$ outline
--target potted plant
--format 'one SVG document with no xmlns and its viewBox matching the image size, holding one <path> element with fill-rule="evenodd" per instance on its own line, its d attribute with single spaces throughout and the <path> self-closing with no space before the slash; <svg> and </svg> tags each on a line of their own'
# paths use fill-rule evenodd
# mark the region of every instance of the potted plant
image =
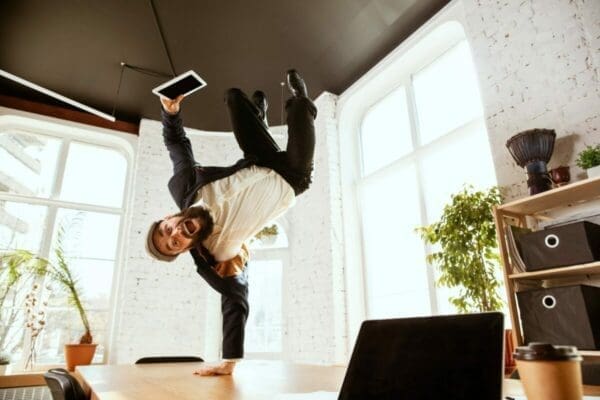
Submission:
<svg viewBox="0 0 600 400">
<path fill-rule="evenodd" d="M 502 301 L 498 294 L 500 282 L 494 274 L 499 267 L 495 226 L 492 211 L 493 207 L 502 201 L 498 188 L 494 187 L 486 191 L 474 191 L 466 187 L 460 192 L 451 196 L 451 202 L 445 206 L 440 220 L 428 226 L 416 228 L 422 238 L 427 244 L 440 245 L 440 250 L 427 255 L 428 263 L 436 265 L 440 272 L 437 285 L 460 288 L 459 296 L 449 299 L 460 313 L 494 311 L 502 309 Z"/>
<path fill-rule="evenodd" d="M 278 233 L 279 233 L 277 224 L 271 224 L 273 225 L 266 226 L 253 237 L 251 241 L 258 240 L 264 245 L 273 245 L 277 238 Z"/>
<path fill-rule="evenodd" d="M 7 367 L 10 363 L 10 357 L 8 354 L 0 353 L 0 376 L 5 375 Z"/>
<path fill-rule="evenodd" d="M 587 171 L 588 178 L 596 177 L 600 176 L 600 144 L 593 146 L 588 146 L 578 154 L 576 161 L 576 165 L 583 169 Z"/>
<path fill-rule="evenodd" d="M 49 264 L 48 273 L 52 279 L 68 297 L 68 301 L 77 311 L 83 325 L 84 331 L 77 344 L 66 344 L 64 348 L 65 359 L 68 371 L 73 371 L 76 365 L 89 365 L 93 359 L 97 345 L 93 343 L 93 339 L 89 322 L 86 311 L 81 300 L 81 292 L 78 286 L 76 277 L 70 269 L 66 259 L 63 247 L 64 228 L 60 226 L 57 233 L 57 243 L 55 248 L 56 264 Z"/>
<path fill-rule="evenodd" d="M 470 186 L 451 196 L 451 202 L 445 206 L 440 220 L 428 226 L 416 228 L 425 243 L 436 246 L 440 249 L 427 255 L 428 263 L 436 266 L 440 272 L 437 285 L 453 288 L 459 288 L 459 295 L 449 299 L 460 313 L 499 311 L 503 309 L 503 302 L 498 292 L 501 285 L 496 273 L 499 269 L 499 258 L 495 225 L 493 217 L 493 207 L 501 203 L 501 195 L 497 186 L 483 191 L 476 191 Z M 507 373 L 515 365 L 513 360 L 505 360 Z M 508 348 L 512 345 L 512 336 L 509 331 L 505 333 Z"/>
<path fill-rule="evenodd" d="M 93 344 L 93 339 L 87 314 L 81 299 L 81 293 L 77 283 L 77 278 L 70 269 L 66 259 L 63 247 L 64 228 L 62 226 L 58 228 L 57 243 L 54 253 L 57 261 L 53 263 L 26 250 L 15 250 L 4 253 L 0 257 L 0 307 L 11 290 L 26 276 L 48 276 L 68 298 L 68 303 L 73 306 L 78 313 L 84 329 L 84 333 L 77 344 L 66 344 L 64 351 L 68 370 L 73 371 L 76 365 L 89 365 L 95 353 L 97 344 Z"/>
</svg>

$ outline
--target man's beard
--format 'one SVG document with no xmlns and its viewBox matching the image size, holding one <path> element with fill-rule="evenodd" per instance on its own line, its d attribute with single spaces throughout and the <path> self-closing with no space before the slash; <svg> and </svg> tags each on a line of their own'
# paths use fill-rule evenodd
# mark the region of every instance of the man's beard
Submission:
<svg viewBox="0 0 600 400">
<path fill-rule="evenodd" d="M 192 219 L 197 218 L 200 223 L 200 228 L 190 236 L 186 233 L 186 229 L 181 230 L 185 236 L 193 240 L 192 247 L 206 239 L 212 232 L 214 224 L 210 213 L 203 206 L 193 206 L 185 209 L 174 215 L 176 217 L 183 217 L 179 223 L 180 224 L 185 223 L 186 219 Z"/>
</svg>

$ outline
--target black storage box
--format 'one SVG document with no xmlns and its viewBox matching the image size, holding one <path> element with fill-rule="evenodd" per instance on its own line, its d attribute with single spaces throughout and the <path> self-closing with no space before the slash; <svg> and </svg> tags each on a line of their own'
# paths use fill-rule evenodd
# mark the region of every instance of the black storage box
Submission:
<svg viewBox="0 0 600 400">
<path fill-rule="evenodd" d="M 582 350 L 595 350 L 600 349 L 600 288 L 586 285 L 577 285 L 561 287 L 516 292 L 525 343 L 536 342 L 544 342 L 556 345 L 567 345 L 576 346 Z"/>
<path fill-rule="evenodd" d="M 532 271 L 571 265 L 585 264 L 600 260 L 600 226 L 587 221 L 583 221 L 552 228 L 546 229 L 522 235 L 518 239 L 521 254 L 527 271 Z"/>
</svg>

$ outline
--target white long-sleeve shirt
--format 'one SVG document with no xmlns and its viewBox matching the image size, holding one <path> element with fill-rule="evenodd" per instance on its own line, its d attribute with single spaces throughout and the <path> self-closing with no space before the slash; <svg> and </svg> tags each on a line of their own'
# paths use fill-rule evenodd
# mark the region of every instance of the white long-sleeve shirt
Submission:
<svg viewBox="0 0 600 400">
<path fill-rule="evenodd" d="M 202 204 L 209 210 L 214 221 L 214 228 L 212 234 L 202 243 L 218 262 L 229 260 L 239 254 L 243 243 L 261 230 L 265 225 L 278 217 L 295 204 L 295 194 L 293 188 L 277 173 L 271 169 L 257 166 L 253 166 L 243 169 L 227 177 L 203 186 L 199 191 L 194 205 Z"/>
</svg>

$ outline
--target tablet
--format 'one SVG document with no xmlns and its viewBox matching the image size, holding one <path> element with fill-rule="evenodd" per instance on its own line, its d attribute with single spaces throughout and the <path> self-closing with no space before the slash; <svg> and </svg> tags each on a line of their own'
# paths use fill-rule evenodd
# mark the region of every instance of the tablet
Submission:
<svg viewBox="0 0 600 400">
<path fill-rule="evenodd" d="M 174 99 L 181 95 L 188 95 L 206 86 L 206 82 L 201 78 L 192 69 L 160 85 L 151 91 L 158 96 L 163 96 L 170 99 Z"/>
</svg>

